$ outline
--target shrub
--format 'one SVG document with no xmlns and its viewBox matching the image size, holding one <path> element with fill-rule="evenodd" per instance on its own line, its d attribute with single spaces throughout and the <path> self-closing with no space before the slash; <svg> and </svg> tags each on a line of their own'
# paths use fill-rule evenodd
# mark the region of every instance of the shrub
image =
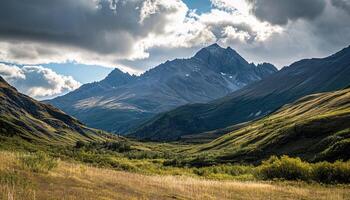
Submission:
<svg viewBox="0 0 350 200">
<path fill-rule="evenodd" d="M 165 166 L 180 167 L 184 167 L 186 162 L 181 158 L 174 158 L 176 159 L 167 160 L 162 164 Z"/>
<path fill-rule="evenodd" d="M 126 152 L 131 150 L 131 144 L 130 146 L 129 142 L 125 141 L 120 141 L 116 142 L 107 142 L 103 144 L 104 147 L 109 150 L 119 152 Z"/>
<path fill-rule="evenodd" d="M 86 144 L 86 143 L 82 141 L 77 141 L 75 147 L 76 148 L 82 148 L 87 145 Z"/>
<path fill-rule="evenodd" d="M 312 175 L 314 180 L 318 182 L 327 183 L 350 183 L 350 162 L 346 162 L 336 161 L 335 163 L 323 162 L 318 163 L 314 164 L 313 165 Z"/>
<path fill-rule="evenodd" d="M 310 178 L 311 167 L 309 163 L 304 162 L 299 158 L 291 158 L 287 156 L 282 156 L 281 158 L 275 157 L 277 156 L 272 156 L 271 158 L 266 161 L 263 161 L 261 165 L 257 168 L 256 174 L 258 178 L 260 178 L 264 180 L 276 179 L 293 180 L 309 180 Z"/>
<path fill-rule="evenodd" d="M 57 159 L 53 158 L 49 156 L 43 152 L 38 152 L 38 153 L 26 155 L 22 156 L 20 160 L 21 160 L 22 165 L 25 169 L 29 169 L 31 171 L 37 173 L 46 173 L 53 169 L 53 168 L 57 167 L 58 163 Z"/>
<path fill-rule="evenodd" d="M 251 174 L 253 170 L 253 168 L 252 166 L 236 165 L 220 165 L 216 166 L 206 167 L 199 168 L 195 168 L 193 172 L 198 175 L 201 176 L 207 176 L 211 174 L 225 174 L 229 176 L 238 176 L 247 174 Z"/>
<path fill-rule="evenodd" d="M 130 151 L 131 149 L 131 145 L 128 141 L 124 141 L 106 142 L 94 142 L 88 143 L 80 141 L 77 141 L 74 147 L 76 149 L 82 149 L 92 151 L 102 151 L 107 150 L 121 153 Z"/>
</svg>

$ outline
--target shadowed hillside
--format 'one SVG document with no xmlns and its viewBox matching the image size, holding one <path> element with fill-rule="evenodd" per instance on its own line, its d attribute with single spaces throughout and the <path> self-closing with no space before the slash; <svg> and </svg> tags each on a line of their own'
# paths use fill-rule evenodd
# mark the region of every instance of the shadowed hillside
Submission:
<svg viewBox="0 0 350 200">
<path fill-rule="evenodd" d="M 0 140 L 2 145 L 6 145 L 5 141 L 12 140 L 17 140 L 26 141 L 32 144 L 57 144 L 62 145 L 73 144 L 77 141 L 104 141 L 108 135 L 96 130 L 86 127 L 82 123 L 50 105 L 44 104 L 18 92 L 15 88 L 9 85 L 4 79 L 0 77 Z M 11 145 L 15 145 L 17 144 L 12 142 Z"/>
<path fill-rule="evenodd" d="M 291 103 L 296 100 L 307 95 L 324 92 L 332 91 L 342 89 L 350 85 L 350 46 L 333 55 L 322 59 L 308 59 L 297 62 L 260 81 L 249 85 L 223 98 L 204 104 L 194 104 L 180 107 L 174 110 L 160 114 L 138 128 L 132 135 L 137 138 L 146 140 L 165 141 L 177 140 L 186 135 L 191 135 L 218 129 L 253 120 L 266 116 L 287 103 Z"/>
</svg>

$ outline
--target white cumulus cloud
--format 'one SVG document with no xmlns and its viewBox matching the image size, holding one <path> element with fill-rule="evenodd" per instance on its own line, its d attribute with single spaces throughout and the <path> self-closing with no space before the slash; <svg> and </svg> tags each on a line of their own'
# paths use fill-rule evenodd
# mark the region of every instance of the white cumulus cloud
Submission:
<svg viewBox="0 0 350 200">
<path fill-rule="evenodd" d="M 13 65 L 8 65 L 0 63 L 0 75 L 7 81 L 21 92 L 38 99 L 50 98 L 60 94 L 65 93 L 78 88 L 81 84 L 75 80 L 70 76 L 66 76 L 58 74 L 50 69 L 39 66 L 25 66 L 21 67 Z"/>
<path fill-rule="evenodd" d="M 235 49 L 250 61 L 259 62 L 271 62 L 280 67 L 287 65 L 296 60 L 307 57 L 316 57 L 328 55 L 348 45 L 350 41 L 349 26 L 350 12 L 348 0 L 210 0 L 212 7 L 209 11 L 201 12 L 189 9 L 187 5 L 181 0 L 53 0 L 49 1 L 21 0 L 2 0 L 0 4 L 0 61 L 24 65 L 38 65 L 46 63 L 60 63 L 70 61 L 74 61 L 78 63 L 111 67 L 117 67 L 132 73 L 140 73 L 165 61 L 177 57 L 189 57 L 201 48 L 212 43 L 217 42 L 223 46 L 230 46 Z"/>
</svg>

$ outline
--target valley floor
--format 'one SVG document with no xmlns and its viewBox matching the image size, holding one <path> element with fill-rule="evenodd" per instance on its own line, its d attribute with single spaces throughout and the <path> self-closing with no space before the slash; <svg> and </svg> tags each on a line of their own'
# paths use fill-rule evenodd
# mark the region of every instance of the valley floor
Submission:
<svg viewBox="0 0 350 200">
<path fill-rule="evenodd" d="M 330 199 L 335 200 L 350 199 L 350 185 L 324 186 L 317 184 L 309 184 L 297 182 L 249 182 L 227 181 L 219 181 L 209 180 L 184 176 L 159 176 L 155 175 L 151 176 L 92 167 L 80 164 L 61 161 L 58 162 L 58 166 L 46 173 L 35 173 L 21 166 L 18 158 L 19 154 L 8 152 L 0 152 L 0 199 L 23 199 L 27 200 L 32 199 L 95 199 L 177 199 L 287 199 Z"/>
</svg>

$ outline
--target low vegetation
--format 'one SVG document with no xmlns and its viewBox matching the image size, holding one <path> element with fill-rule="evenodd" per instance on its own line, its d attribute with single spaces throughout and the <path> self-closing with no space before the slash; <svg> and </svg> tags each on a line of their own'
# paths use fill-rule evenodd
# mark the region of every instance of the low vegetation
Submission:
<svg viewBox="0 0 350 200">
<path fill-rule="evenodd" d="M 332 184 L 350 183 L 350 162 L 345 162 L 337 161 L 333 163 L 326 162 L 312 163 L 304 162 L 299 158 L 291 158 L 287 156 L 283 156 L 280 158 L 273 156 L 256 168 L 256 177 L 265 180 L 281 179 L 286 180 L 294 180 L 311 181 L 323 183 Z"/>
<path fill-rule="evenodd" d="M 88 165 L 71 161 L 56 160 L 58 165 L 45 172 L 35 172 L 30 168 L 26 168 L 21 165 L 23 158 L 37 156 L 35 154 L 0 152 L 0 199 L 23 199 L 27 200 L 42 199 L 205 199 L 282 199 L 334 199 L 339 200 L 348 199 L 350 188 L 348 185 L 321 185 L 316 183 L 294 182 L 284 182 L 278 181 L 268 182 L 256 180 L 252 181 L 221 181 L 193 176 L 146 175 L 113 170 L 105 168 L 98 168 Z M 230 174 L 234 175 L 252 173 L 250 166 L 219 166 L 217 167 L 207 167 L 195 170 L 195 173 L 222 174 Z M 32 159 L 36 162 L 41 163 L 46 162 L 51 163 L 52 159 Z M 43 153 L 39 153 L 40 158 Z"/>
<path fill-rule="evenodd" d="M 46 173 L 53 169 L 53 168 L 57 167 L 58 163 L 58 162 L 56 159 L 49 156 L 43 152 L 39 152 L 35 154 L 27 154 L 22 156 L 20 160 L 23 167 L 33 172 L 38 173 Z"/>
<path fill-rule="evenodd" d="M 203 165 L 218 162 L 224 163 L 241 162 L 243 161 L 256 164 L 274 155 L 288 155 L 292 157 L 299 157 L 310 162 L 315 162 L 326 161 L 333 162 L 341 159 L 346 160 L 350 160 L 350 88 L 338 91 L 307 96 L 291 104 L 286 105 L 274 113 L 254 122 L 249 123 L 245 126 L 208 143 L 193 146 L 188 152 L 189 154 L 206 155 L 204 160 L 198 160 L 193 163 L 199 162 Z"/>
<path fill-rule="evenodd" d="M 111 142 L 91 143 L 77 142 L 75 146 L 62 148 L 53 148 L 47 149 L 45 154 L 41 149 L 32 153 L 26 153 L 20 156 L 20 164 L 23 168 L 36 173 L 47 173 L 51 170 L 56 167 L 60 159 L 72 162 L 78 162 L 87 164 L 97 167 L 139 173 L 149 175 L 184 175 L 194 177 L 201 177 L 209 179 L 222 180 L 238 180 L 242 181 L 271 180 L 279 179 L 280 180 L 313 182 L 331 184 L 350 184 L 350 161 L 322 162 L 311 163 L 304 161 L 299 158 L 293 158 L 286 156 L 279 157 L 273 156 L 259 164 L 254 165 L 243 163 L 215 163 L 214 161 L 208 166 L 211 155 L 202 155 L 197 157 L 192 155 L 186 155 L 186 146 L 177 151 L 169 152 L 169 146 L 164 147 L 158 144 L 149 144 L 141 148 L 137 143 L 126 140 Z"/>
</svg>

